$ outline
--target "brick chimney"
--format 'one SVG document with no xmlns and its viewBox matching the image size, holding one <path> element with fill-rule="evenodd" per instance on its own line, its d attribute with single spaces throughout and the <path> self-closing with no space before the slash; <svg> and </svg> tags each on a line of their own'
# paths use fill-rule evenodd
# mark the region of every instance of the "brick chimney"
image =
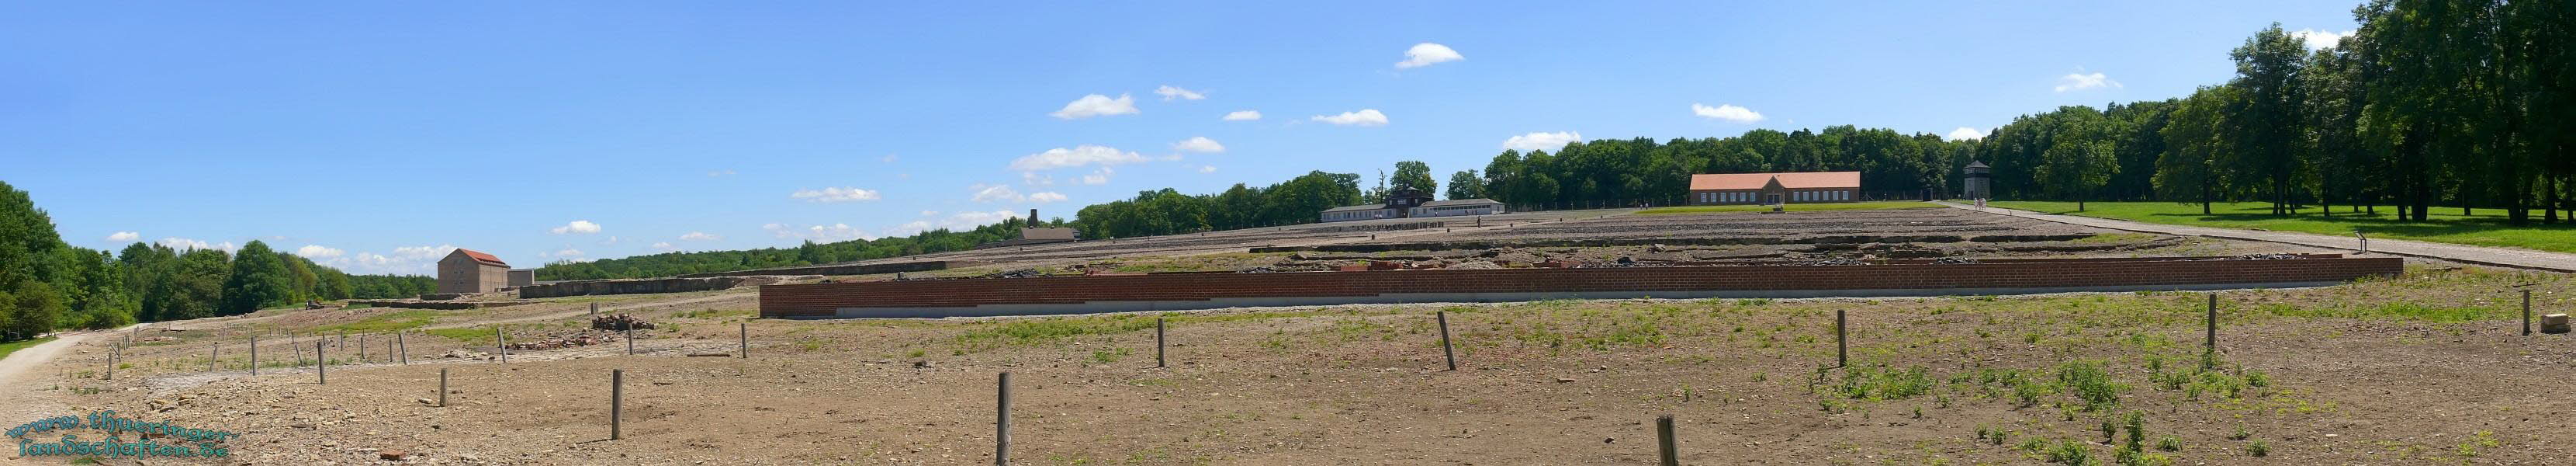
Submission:
<svg viewBox="0 0 2576 466">
<path fill-rule="evenodd" d="M 1029 227 L 1034 227 L 1040 223 L 1040 221 L 1037 209 L 1033 208 L 1030 211 L 1027 221 Z"/>
</svg>

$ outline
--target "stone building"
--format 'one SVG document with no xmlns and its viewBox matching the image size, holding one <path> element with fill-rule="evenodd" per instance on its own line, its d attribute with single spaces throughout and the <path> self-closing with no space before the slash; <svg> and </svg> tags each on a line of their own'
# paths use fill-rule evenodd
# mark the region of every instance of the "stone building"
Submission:
<svg viewBox="0 0 2576 466">
<path fill-rule="evenodd" d="M 489 254 L 460 248 L 438 261 L 437 293 L 484 293 L 495 292 L 508 285 L 508 264 Z"/>
<path fill-rule="evenodd" d="M 1976 200 L 1991 199 L 1991 167 L 1979 161 L 1973 161 L 1964 168 L 1964 180 L 1963 193 L 1965 199 Z"/>
<path fill-rule="evenodd" d="M 506 286 L 515 287 L 528 286 L 534 284 L 534 275 L 535 269 L 510 269 L 507 273 L 508 278 Z"/>
<path fill-rule="evenodd" d="M 1694 174 L 1689 185 L 1690 194 L 1689 203 L 1693 205 L 1778 205 L 1792 203 L 1818 203 L 1855 202 L 1861 200 L 1860 174 L 1856 171 L 1838 172 L 1796 172 L 1774 173 Z"/>
</svg>

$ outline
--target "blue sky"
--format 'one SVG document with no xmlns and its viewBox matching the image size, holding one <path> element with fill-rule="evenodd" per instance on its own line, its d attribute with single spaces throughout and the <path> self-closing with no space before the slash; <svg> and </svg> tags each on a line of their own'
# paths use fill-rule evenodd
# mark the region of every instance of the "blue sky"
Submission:
<svg viewBox="0 0 2576 466">
<path fill-rule="evenodd" d="M 491 252 L 518 266 L 684 250 L 735 249 L 908 234 L 924 228 L 973 226 L 1036 207 L 1050 217 L 1163 186 L 1203 194 L 1240 182 L 1263 186 L 1313 169 L 1374 175 L 1399 160 L 1426 160 L 1443 183 L 1451 171 L 1479 168 L 1508 143 L 1553 147 L 1565 138 L 1700 137 L 1845 124 L 1962 136 L 2053 107 L 2176 97 L 2232 74 L 2225 52 L 2268 23 L 2332 34 L 2354 29 L 2346 2 L 1864 2 L 1835 4 L 1382 2 L 1256 4 L 1052 2 L 954 6 L 933 2 L 470 2 L 156 3 L 12 2 L 0 8 L 0 179 L 30 192 L 72 245 L 108 249 L 139 240 L 223 248 L 256 239 L 359 273 L 427 273 L 434 257 L 455 246 Z"/>
</svg>

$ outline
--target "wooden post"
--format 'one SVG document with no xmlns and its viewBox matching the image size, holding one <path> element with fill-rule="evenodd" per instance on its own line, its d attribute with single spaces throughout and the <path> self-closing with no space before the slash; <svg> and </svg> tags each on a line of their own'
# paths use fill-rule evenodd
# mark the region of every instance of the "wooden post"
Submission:
<svg viewBox="0 0 2576 466">
<path fill-rule="evenodd" d="M 498 351 L 498 361 L 502 363 L 507 363 L 508 349 L 506 343 L 506 329 L 496 324 L 495 328 L 496 334 L 496 343 Z"/>
<path fill-rule="evenodd" d="M 368 360 L 364 352 L 366 348 L 366 335 L 361 334 L 359 340 L 359 344 L 357 348 L 357 362 L 364 365 Z"/>
<path fill-rule="evenodd" d="M 1835 330 L 1837 341 L 1837 367 L 1848 367 L 1846 328 L 1847 324 L 1846 311 L 1837 308 Z"/>
<path fill-rule="evenodd" d="M 447 407 L 449 370 L 448 368 L 441 368 L 439 375 L 438 401 L 436 406 L 442 408 Z"/>
<path fill-rule="evenodd" d="M 740 345 L 739 349 L 742 358 L 748 359 L 747 326 L 747 322 L 738 322 L 738 333 L 740 340 Z"/>
<path fill-rule="evenodd" d="M 2532 335 L 2532 325 L 2531 298 L 2532 294 L 2530 290 L 2526 289 L 2521 291 L 2522 299 L 2522 335 L 2527 336 Z"/>
<path fill-rule="evenodd" d="M 598 303 L 589 303 L 589 315 L 596 316 L 598 312 Z"/>
<path fill-rule="evenodd" d="M 210 345 L 209 372 L 215 372 L 220 371 L 219 366 L 220 342 L 215 342 Z"/>
<path fill-rule="evenodd" d="M 1659 442 L 1658 450 L 1661 466 L 1679 466 L 1673 418 L 1670 414 L 1659 415 L 1656 421 L 1656 426 Z"/>
<path fill-rule="evenodd" d="M 2205 345 L 2206 350 L 2214 355 L 2217 336 L 2216 322 L 2217 318 L 2217 305 L 2218 301 L 2216 293 L 2212 293 L 2207 296 L 2206 330 Z"/>
<path fill-rule="evenodd" d="M 259 359 L 256 350 L 258 346 L 256 334 L 249 337 L 249 353 L 250 355 L 249 374 L 253 376 L 257 376 L 257 370 L 259 363 Z"/>
<path fill-rule="evenodd" d="M 1000 466 L 1008 465 L 1009 460 L 1008 454 L 1010 438 L 1010 372 L 1005 371 L 1000 373 L 998 381 L 996 434 L 996 456 L 995 465 Z"/>
<path fill-rule="evenodd" d="M 622 439 L 621 425 L 622 421 L 622 389 L 623 369 L 617 369 L 612 371 L 612 400 L 610 417 L 611 425 L 611 440 L 618 440 Z"/>
<path fill-rule="evenodd" d="M 1444 356 L 1447 361 L 1447 370 L 1452 371 L 1456 370 L 1454 351 L 1452 347 L 1450 334 L 1445 317 L 1445 310 L 1441 311 L 1436 311 L 1436 315 L 1441 333 L 1441 340 L 1444 352 Z"/>
<path fill-rule="evenodd" d="M 633 321 L 620 317 L 620 326 L 623 331 L 626 344 L 626 354 L 630 355 L 635 353 L 634 347 L 633 328 Z"/>
<path fill-rule="evenodd" d="M 116 344 L 112 349 L 105 372 L 105 380 L 112 381 L 118 359 L 121 353 L 122 344 Z"/>
<path fill-rule="evenodd" d="M 406 344 L 403 332 L 397 332 L 395 341 L 398 347 L 396 353 L 402 365 L 408 365 L 408 359 L 407 342 Z"/>
<path fill-rule="evenodd" d="M 317 384 L 327 385 L 327 360 L 321 356 L 325 342 L 321 340 L 317 340 L 315 345 L 317 354 L 316 362 L 317 376 Z"/>
<path fill-rule="evenodd" d="M 1165 334 L 1165 330 L 1166 326 L 1164 318 L 1158 316 L 1156 329 L 1157 351 L 1157 368 L 1161 368 L 1166 367 Z"/>
</svg>

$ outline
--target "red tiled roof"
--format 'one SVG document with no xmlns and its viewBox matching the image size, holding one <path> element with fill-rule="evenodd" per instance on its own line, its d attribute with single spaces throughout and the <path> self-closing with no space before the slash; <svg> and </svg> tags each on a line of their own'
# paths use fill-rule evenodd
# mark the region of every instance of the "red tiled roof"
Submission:
<svg viewBox="0 0 2576 466">
<path fill-rule="evenodd" d="M 1740 173 L 1736 174 L 1693 174 L 1689 190 L 1743 190 L 1760 189 L 1776 178 L 1784 188 L 1795 189 L 1838 188 L 1851 188 L 1856 189 L 1860 187 L 1860 177 L 1857 171 L 1837 172 Z"/>
<path fill-rule="evenodd" d="M 503 267 L 509 267 L 506 263 L 494 256 L 486 253 L 459 248 L 456 251 L 465 255 L 476 262 L 488 265 Z"/>
</svg>

